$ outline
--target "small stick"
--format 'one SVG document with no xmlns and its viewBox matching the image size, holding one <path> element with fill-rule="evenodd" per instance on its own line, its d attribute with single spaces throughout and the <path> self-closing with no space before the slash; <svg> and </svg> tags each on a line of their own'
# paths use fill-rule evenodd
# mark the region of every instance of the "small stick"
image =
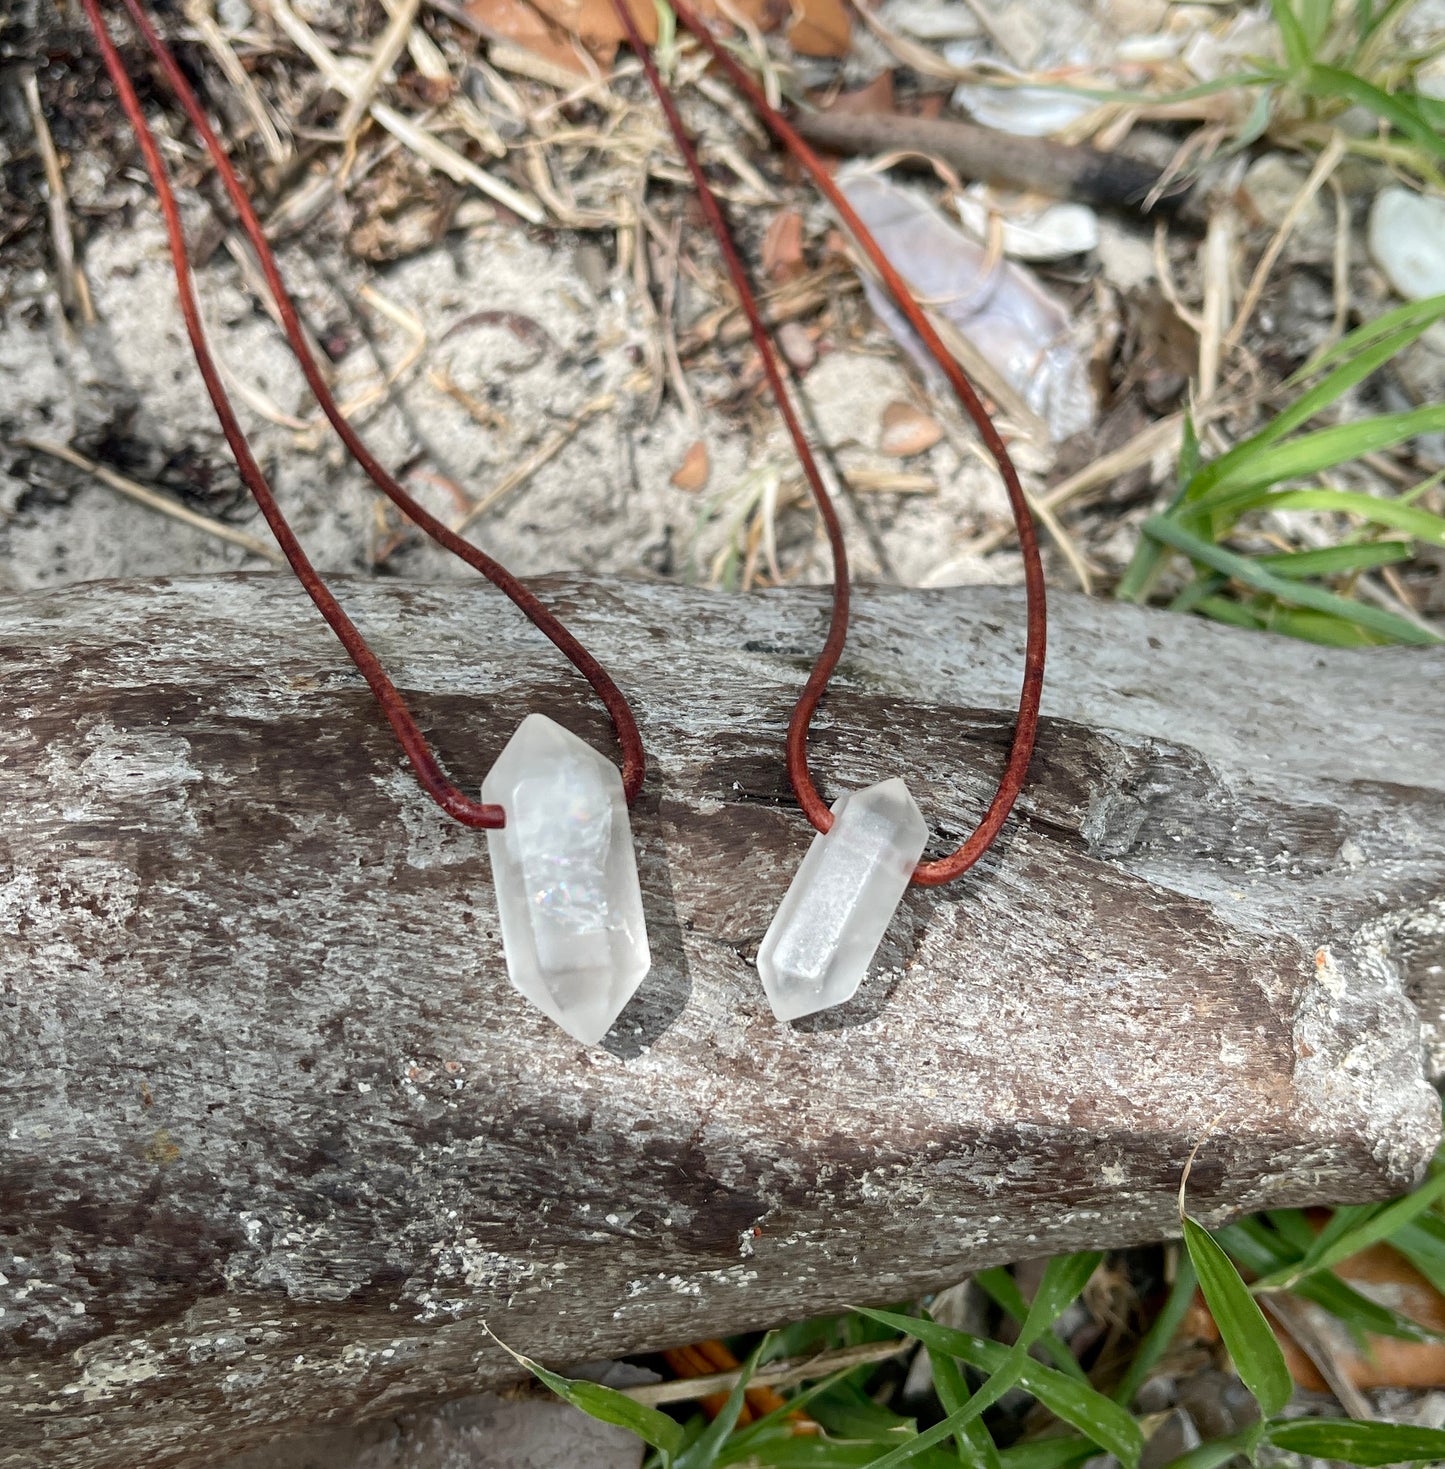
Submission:
<svg viewBox="0 0 1445 1469">
<path fill-rule="evenodd" d="M 821 1378 L 843 1369 L 889 1360 L 907 1353 L 917 1345 L 912 1339 L 870 1343 L 802 1359 L 793 1359 L 767 1364 L 757 1369 L 749 1380 L 751 1386 L 781 1387 Z M 740 1378 L 740 1371 L 734 1370 L 672 1381 L 621 1389 L 626 1396 L 649 1406 L 694 1400 L 718 1392 L 730 1392 Z"/>
<path fill-rule="evenodd" d="M 48 217 L 57 261 L 57 284 L 62 306 L 68 315 L 79 315 L 85 325 L 94 324 L 95 316 L 86 279 L 75 263 L 74 245 L 60 160 L 42 109 L 35 72 L 29 71 L 22 79 L 22 90 L 46 176 Z"/>
<path fill-rule="evenodd" d="M 62 444 L 43 440 L 21 437 L 11 441 L 13 445 L 53 457 L 84 471 L 114 490 L 154 510 L 279 565 L 285 564 L 277 548 L 242 531 L 187 508 L 172 499 L 134 481 Z"/>
<path fill-rule="evenodd" d="M 336 126 L 342 138 L 350 138 L 369 109 L 377 91 L 386 75 L 406 47 L 411 26 L 419 8 L 420 0 L 403 0 L 391 13 L 390 19 L 369 63 L 352 92 Z"/>
<path fill-rule="evenodd" d="M 961 121 L 892 115 L 856 115 L 798 111 L 793 120 L 797 131 L 808 141 L 833 152 L 854 155 L 906 152 L 939 158 L 963 176 L 1037 190 L 1056 197 L 1080 199 L 1102 205 L 1140 210 L 1161 179 L 1158 167 L 1130 157 L 1104 153 L 1087 146 L 1062 144 L 1046 138 L 1022 137 Z M 1155 209 L 1177 209 L 1185 191 L 1178 188 L 1161 198 Z"/>
</svg>

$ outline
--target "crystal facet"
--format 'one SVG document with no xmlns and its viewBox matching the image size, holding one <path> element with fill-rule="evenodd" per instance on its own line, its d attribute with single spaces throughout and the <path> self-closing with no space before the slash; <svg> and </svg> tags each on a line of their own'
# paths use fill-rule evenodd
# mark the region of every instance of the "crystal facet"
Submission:
<svg viewBox="0 0 1445 1469">
<path fill-rule="evenodd" d="M 928 826 L 902 780 L 894 778 L 839 798 L 831 809 L 835 820 L 829 833 L 816 835 L 759 949 L 757 966 L 769 1001 L 778 1020 L 792 1020 L 845 1002 L 855 994 L 895 913 L 928 839 Z"/>
<path fill-rule="evenodd" d="M 482 783 L 482 800 L 503 806 L 506 826 L 486 831 L 506 962 L 512 985 L 578 1040 L 591 1045 L 602 1039 L 649 970 L 650 958 L 629 818 L 620 774 L 613 763 L 545 715 L 533 714 L 525 718 Z"/>
</svg>

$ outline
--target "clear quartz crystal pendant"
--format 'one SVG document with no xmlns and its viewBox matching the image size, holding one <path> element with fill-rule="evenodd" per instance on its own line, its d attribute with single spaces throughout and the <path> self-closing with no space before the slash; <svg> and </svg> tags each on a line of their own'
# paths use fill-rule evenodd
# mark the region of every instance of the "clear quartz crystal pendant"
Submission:
<svg viewBox="0 0 1445 1469">
<path fill-rule="evenodd" d="M 621 777 L 615 766 L 578 737 L 544 715 L 526 717 L 482 783 L 481 798 L 504 808 L 506 826 L 486 831 L 508 974 L 514 987 L 578 1041 L 593 1045 L 602 1039 L 650 969 L 650 957 L 629 818 Z"/>
<path fill-rule="evenodd" d="M 902 780 L 895 778 L 840 797 L 831 809 L 835 820 L 829 832 L 816 835 L 759 949 L 757 964 L 766 995 L 778 1020 L 788 1021 L 843 1003 L 855 994 L 896 911 L 927 842 L 928 826 Z"/>
</svg>

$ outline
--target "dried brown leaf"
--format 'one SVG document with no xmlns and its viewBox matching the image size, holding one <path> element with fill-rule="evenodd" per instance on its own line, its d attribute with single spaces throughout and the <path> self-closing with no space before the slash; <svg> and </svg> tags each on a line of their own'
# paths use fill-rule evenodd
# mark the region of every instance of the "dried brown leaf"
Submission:
<svg viewBox="0 0 1445 1469">
<path fill-rule="evenodd" d="M 812 56 L 839 58 L 847 55 L 851 46 L 851 19 L 844 0 L 795 0 L 793 21 L 788 33 L 788 40 L 793 49 L 801 54 Z"/>
<path fill-rule="evenodd" d="M 670 481 L 676 488 L 692 492 L 701 490 L 706 484 L 710 474 L 710 457 L 705 443 L 699 439 L 691 445 Z"/>
<path fill-rule="evenodd" d="M 762 262 L 765 273 L 773 279 L 781 281 L 795 278 L 807 272 L 802 248 L 803 221 L 798 211 L 784 208 L 775 215 L 765 234 L 762 246 Z"/>
</svg>

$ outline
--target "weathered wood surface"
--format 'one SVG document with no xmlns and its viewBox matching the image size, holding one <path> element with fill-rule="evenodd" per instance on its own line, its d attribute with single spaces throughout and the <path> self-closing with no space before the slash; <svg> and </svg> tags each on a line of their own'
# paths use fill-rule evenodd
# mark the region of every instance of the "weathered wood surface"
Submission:
<svg viewBox="0 0 1445 1469">
<path fill-rule="evenodd" d="M 866 990 L 847 1009 L 787 1028 L 773 1023 L 749 959 L 811 834 L 790 800 L 780 758 L 782 728 L 826 616 L 821 592 L 729 597 L 654 585 L 552 581 L 545 590 L 634 696 L 654 764 L 634 818 L 656 967 L 604 1050 L 584 1051 L 513 994 L 505 982 L 482 838 L 448 823 L 418 791 L 365 690 L 293 582 L 282 576 L 93 585 L 0 600 L 0 652 L 9 711 L 0 743 L 0 1466 L 166 1466 L 514 1376 L 482 1327 L 553 1363 L 676 1342 L 936 1287 L 976 1264 L 1169 1234 L 1181 1162 L 1212 1122 L 1191 1186 L 1201 1212 L 1381 1196 L 1411 1183 L 1435 1144 L 1439 1113 L 1406 989 L 1437 984 L 1445 946 L 1445 655 L 1418 651 L 1333 652 L 1168 615 L 1056 597 L 1043 735 L 1019 818 L 981 868 L 948 890 L 910 892 Z M 1001 764 L 1019 668 L 1020 595 L 1010 589 L 860 593 L 850 649 L 812 743 L 825 792 L 903 773 L 947 845 L 972 824 Z M 475 786 L 523 714 L 540 708 L 609 750 L 606 719 L 558 656 L 488 588 L 353 582 L 342 591 L 463 783 Z"/>
</svg>

